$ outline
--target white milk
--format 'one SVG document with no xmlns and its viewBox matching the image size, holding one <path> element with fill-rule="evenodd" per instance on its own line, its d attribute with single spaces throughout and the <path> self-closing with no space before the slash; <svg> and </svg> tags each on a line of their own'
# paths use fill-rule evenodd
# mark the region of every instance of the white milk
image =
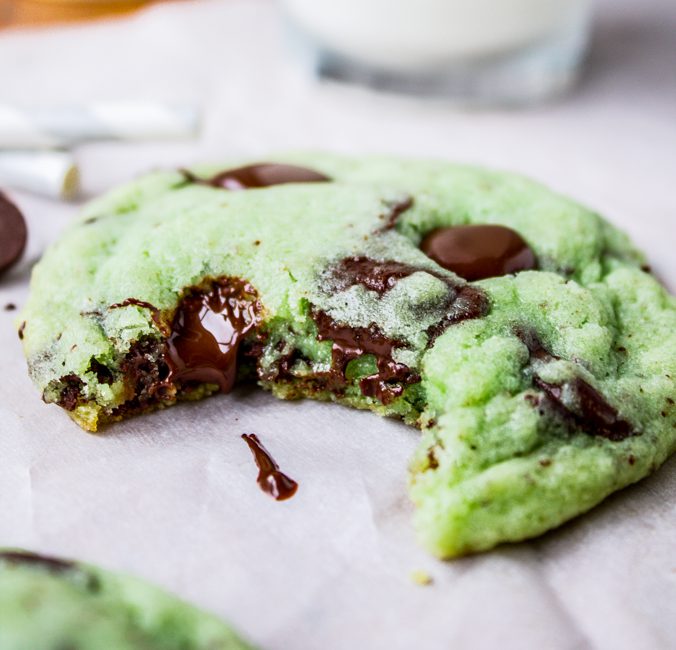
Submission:
<svg viewBox="0 0 676 650">
<path fill-rule="evenodd" d="M 283 0 L 287 13 L 297 25 L 323 47 L 361 63 L 393 71 L 411 72 L 439 67 L 450 63 L 498 56 L 540 43 L 585 23 L 592 0 Z"/>
</svg>

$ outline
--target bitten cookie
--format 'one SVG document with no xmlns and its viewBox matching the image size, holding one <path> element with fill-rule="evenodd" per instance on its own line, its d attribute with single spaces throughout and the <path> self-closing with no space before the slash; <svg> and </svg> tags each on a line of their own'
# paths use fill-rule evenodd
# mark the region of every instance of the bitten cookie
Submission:
<svg viewBox="0 0 676 650">
<path fill-rule="evenodd" d="M 423 439 L 412 464 L 411 489 L 419 532 L 426 545 L 439 556 L 454 556 L 537 535 L 592 507 L 612 492 L 643 477 L 660 465 L 676 446 L 676 302 L 643 267 L 644 260 L 623 235 L 597 215 L 531 181 L 513 175 L 438 162 L 296 154 L 274 162 L 154 174 L 111 193 L 91 205 L 34 269 L 31 296 L 19 325 L 31 375 L 46 400 L 61 405 L 85 429 L 188 399 L 230 389 L 238 381 L 254 380 L 281 398 L 309 397 L 338 402 L 400 418 L 424 430 Z"/>
</svg>

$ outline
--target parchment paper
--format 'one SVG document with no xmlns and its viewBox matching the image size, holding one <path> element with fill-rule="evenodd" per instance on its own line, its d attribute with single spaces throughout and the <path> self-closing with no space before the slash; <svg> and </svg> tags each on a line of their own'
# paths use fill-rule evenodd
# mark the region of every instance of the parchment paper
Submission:
<svg viewBox="0 0 676 650">
<path fill-rule="evenodd" d="M 418 648 L 676 648 L 676 461 L 668 462 L 657 475 L 612 498 L 594 512 L 538 540 L 445 564 L 434 560 L 415 544 L 405 486 L 406 464 L 418 434 L 398 423 L 331 405 L 279 402 L 257 391 L 241 391 L 118 424 L 95 437 L 81 432 L 58 408 L 44 405 L 29 381 L 12 321 L 16 313 L 0 310 L 1 387 L 0 398 L 0 543 L 78 558 L 143 576 L 230 620 L 251 639 L 269 649 Z M 21 33 L 0 33 L 0 100 L 29 103 L 74 103 L 97 99 L 186 100 L 205 103 L 205 130 L 199 143 L 97 144 L 79 149 L 86 192 L 92 195 L 148 169 L 290 148 L 327 148 L 437 156 L 510 168 L 527 173 L 593 206 L 630 232 L 648 252 L 656 272 L 673 285 L 676 274 L 675 238 L 676 106 L 676 9 L 670 0 L 602 2 L 589 72 L 578 90 L 563 101 L 527 111 L 460 112 L 442 104 L 372 94 L 366 91 L 311 83 L 287 57 L 275 8 L 265 1 L 163 4 L 132 18 L 106 24 Z M 24 302 L 30 265 L 70 219 L 77 208 L 14 193 L 30 222 L 30 249 L 23 264 L 0 281 L 0 305 Z M 278 504 L 257 489 L 255 466 L 240 433 L 254 431 L 301 488 L 292 500 Z M 434 584 L 420 587 L 410 579 L 412 570 L 428 571 Z"/>
</svg>

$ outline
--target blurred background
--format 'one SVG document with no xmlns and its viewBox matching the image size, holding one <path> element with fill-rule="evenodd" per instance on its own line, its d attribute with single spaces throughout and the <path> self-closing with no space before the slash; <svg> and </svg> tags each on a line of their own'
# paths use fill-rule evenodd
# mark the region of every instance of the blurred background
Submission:
<svg viewBox="0 0 676 650">
<path fill-rule="evenodd" d="M 670 0 L 278 0 L 178 0 L 167 2 L 132 0 L 0 0 L 0 187 L 25 191 L 28 203 L 37 195 L 84 199 L 151 168 L 187 165 L 194 161 L 264 156 L 266 152 L 302 148 L 440 157 L 506 168 L 529 174 L 605 212 L 644 245 L 651 245 L 667 276 L 674 272 L 664 237 L 653 241 L 645 227 L 647 219 L 655 229 L 671 228 L 674 212 L 671 185 L 676 162 L 676 3 Z M 33 157 L 37 150 L 51 158 L 51 167 Z M 26 175 L 47 173 L 52 177 L 26 181 Z M 80 173 L 77 188 L 72 169 Z"/>
</svg>

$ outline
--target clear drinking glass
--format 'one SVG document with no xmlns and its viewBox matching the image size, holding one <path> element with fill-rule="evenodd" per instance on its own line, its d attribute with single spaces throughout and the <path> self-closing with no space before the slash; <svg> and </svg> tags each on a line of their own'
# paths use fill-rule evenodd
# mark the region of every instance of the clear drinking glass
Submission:
<svg viewBox="0 0 676 650">
<path fill-rule="evenodd" d="M 314 72 L 323 77 L 362 83 L 382 89 L 445 97 L 468 103 L 491 104 L 524 104 L 562 93 L 575 80 L 588 45 L 591 17 L 591 0 L 281 0 L 284 12 L 296 43 Z"/>
</svg>

